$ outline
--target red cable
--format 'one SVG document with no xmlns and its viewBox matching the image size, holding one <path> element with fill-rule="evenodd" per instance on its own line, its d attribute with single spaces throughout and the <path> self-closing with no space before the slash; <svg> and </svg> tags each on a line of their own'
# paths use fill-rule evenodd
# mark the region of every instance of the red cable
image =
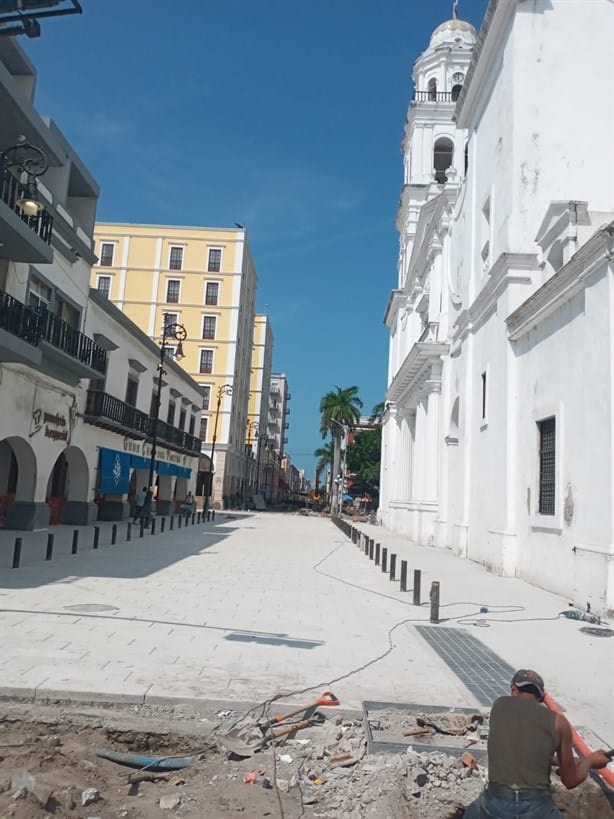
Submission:
<svg viewBox="0 0 614 819">
<path fill-rule="evenodd" d="M 586 757 L 591 754 L 591 750 L 580 736 L 572 725 L 570 725 L 572 734 L 573 745 L 582 756 Z M 614 773 L 607 768 L 594 770 L 598 774 L 614 789 Z M 545 703 L 549 709 L 558 714 L 564 716 L 562 709 L 557 704 L 547 693 L 544 698 Z"/>
</svg>

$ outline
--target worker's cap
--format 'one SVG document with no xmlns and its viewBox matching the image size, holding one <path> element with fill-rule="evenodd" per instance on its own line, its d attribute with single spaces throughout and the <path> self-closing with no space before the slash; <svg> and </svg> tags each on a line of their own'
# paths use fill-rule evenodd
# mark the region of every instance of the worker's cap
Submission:
<svg viewBox="0 0 614 819">
<path fill-rule="evenodd" d="M 545 693 L 545 688 L 543 678 L 536 672 L 529 669 L 519 669 L 514 675 L 512 682 L 519 690 L 530 686 L 536 689 L 539 695 L 540 700 L 543 700 Z"/>
</svg>

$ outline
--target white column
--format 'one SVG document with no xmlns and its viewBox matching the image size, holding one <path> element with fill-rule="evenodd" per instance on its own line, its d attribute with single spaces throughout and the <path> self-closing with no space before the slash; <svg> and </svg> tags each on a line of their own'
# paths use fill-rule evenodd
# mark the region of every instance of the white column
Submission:
<svg viewBox="0 0 614 819">
<path fill-rule="evenodd" d="M 426 385 L 426 426 L 425 433 L 426 443 L 423 499 L 427 501 L 436 502 L 438 498 L 438 487 L 439 441 L 440 406 L 441 380 L 441 366 L 432 365 L 431 376 Z"/>
</svg>

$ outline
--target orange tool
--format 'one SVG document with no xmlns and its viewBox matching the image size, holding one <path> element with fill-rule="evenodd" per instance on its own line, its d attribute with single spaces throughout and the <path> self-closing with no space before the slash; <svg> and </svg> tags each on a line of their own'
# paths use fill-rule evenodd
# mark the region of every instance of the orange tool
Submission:
<svg viewBox="0 0 614 819">
<path fill-rule="evenodd" d="M 307 716 L 307 712 L 311 712 L 320 706 L 339 706 L 341 701 L 330 691 L 325 691 L 318 699 L 313 702 L 298 708 L 286 714 L 277 716 L 260 726 L 262 730 L 282 722 L 289 718 L 303 713 Z"/>
</svg>

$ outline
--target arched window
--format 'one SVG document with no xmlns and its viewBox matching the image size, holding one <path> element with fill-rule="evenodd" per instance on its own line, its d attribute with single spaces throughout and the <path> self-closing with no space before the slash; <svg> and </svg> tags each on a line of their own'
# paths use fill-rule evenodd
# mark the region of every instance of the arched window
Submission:
<svg viewBox="0 0 614 819">
<path fill-rule="evenodd" d="M 429 100 L 433 100 L 436 101 L 437 97 L 437 81 L 435 78 L 431 78 L 428 83 L 428 94 Z"/>
<path fill-rule="evenodd" d="M 445 184 L 446 180 L 446 170 L 452 166 L 454 147 L 452 141 L 446 137 L 442 137 L 436 140 L 434 148 L 434 162 L 435 178 L 438 184 Z"/>
<path fill-rule="evenodd" d="M 459 97 L 462 89 L 462 85 L 461 84 L 457 84 L 452 87 L 451 95 L 452 101 L 456 101 Z"/>
</svg>

